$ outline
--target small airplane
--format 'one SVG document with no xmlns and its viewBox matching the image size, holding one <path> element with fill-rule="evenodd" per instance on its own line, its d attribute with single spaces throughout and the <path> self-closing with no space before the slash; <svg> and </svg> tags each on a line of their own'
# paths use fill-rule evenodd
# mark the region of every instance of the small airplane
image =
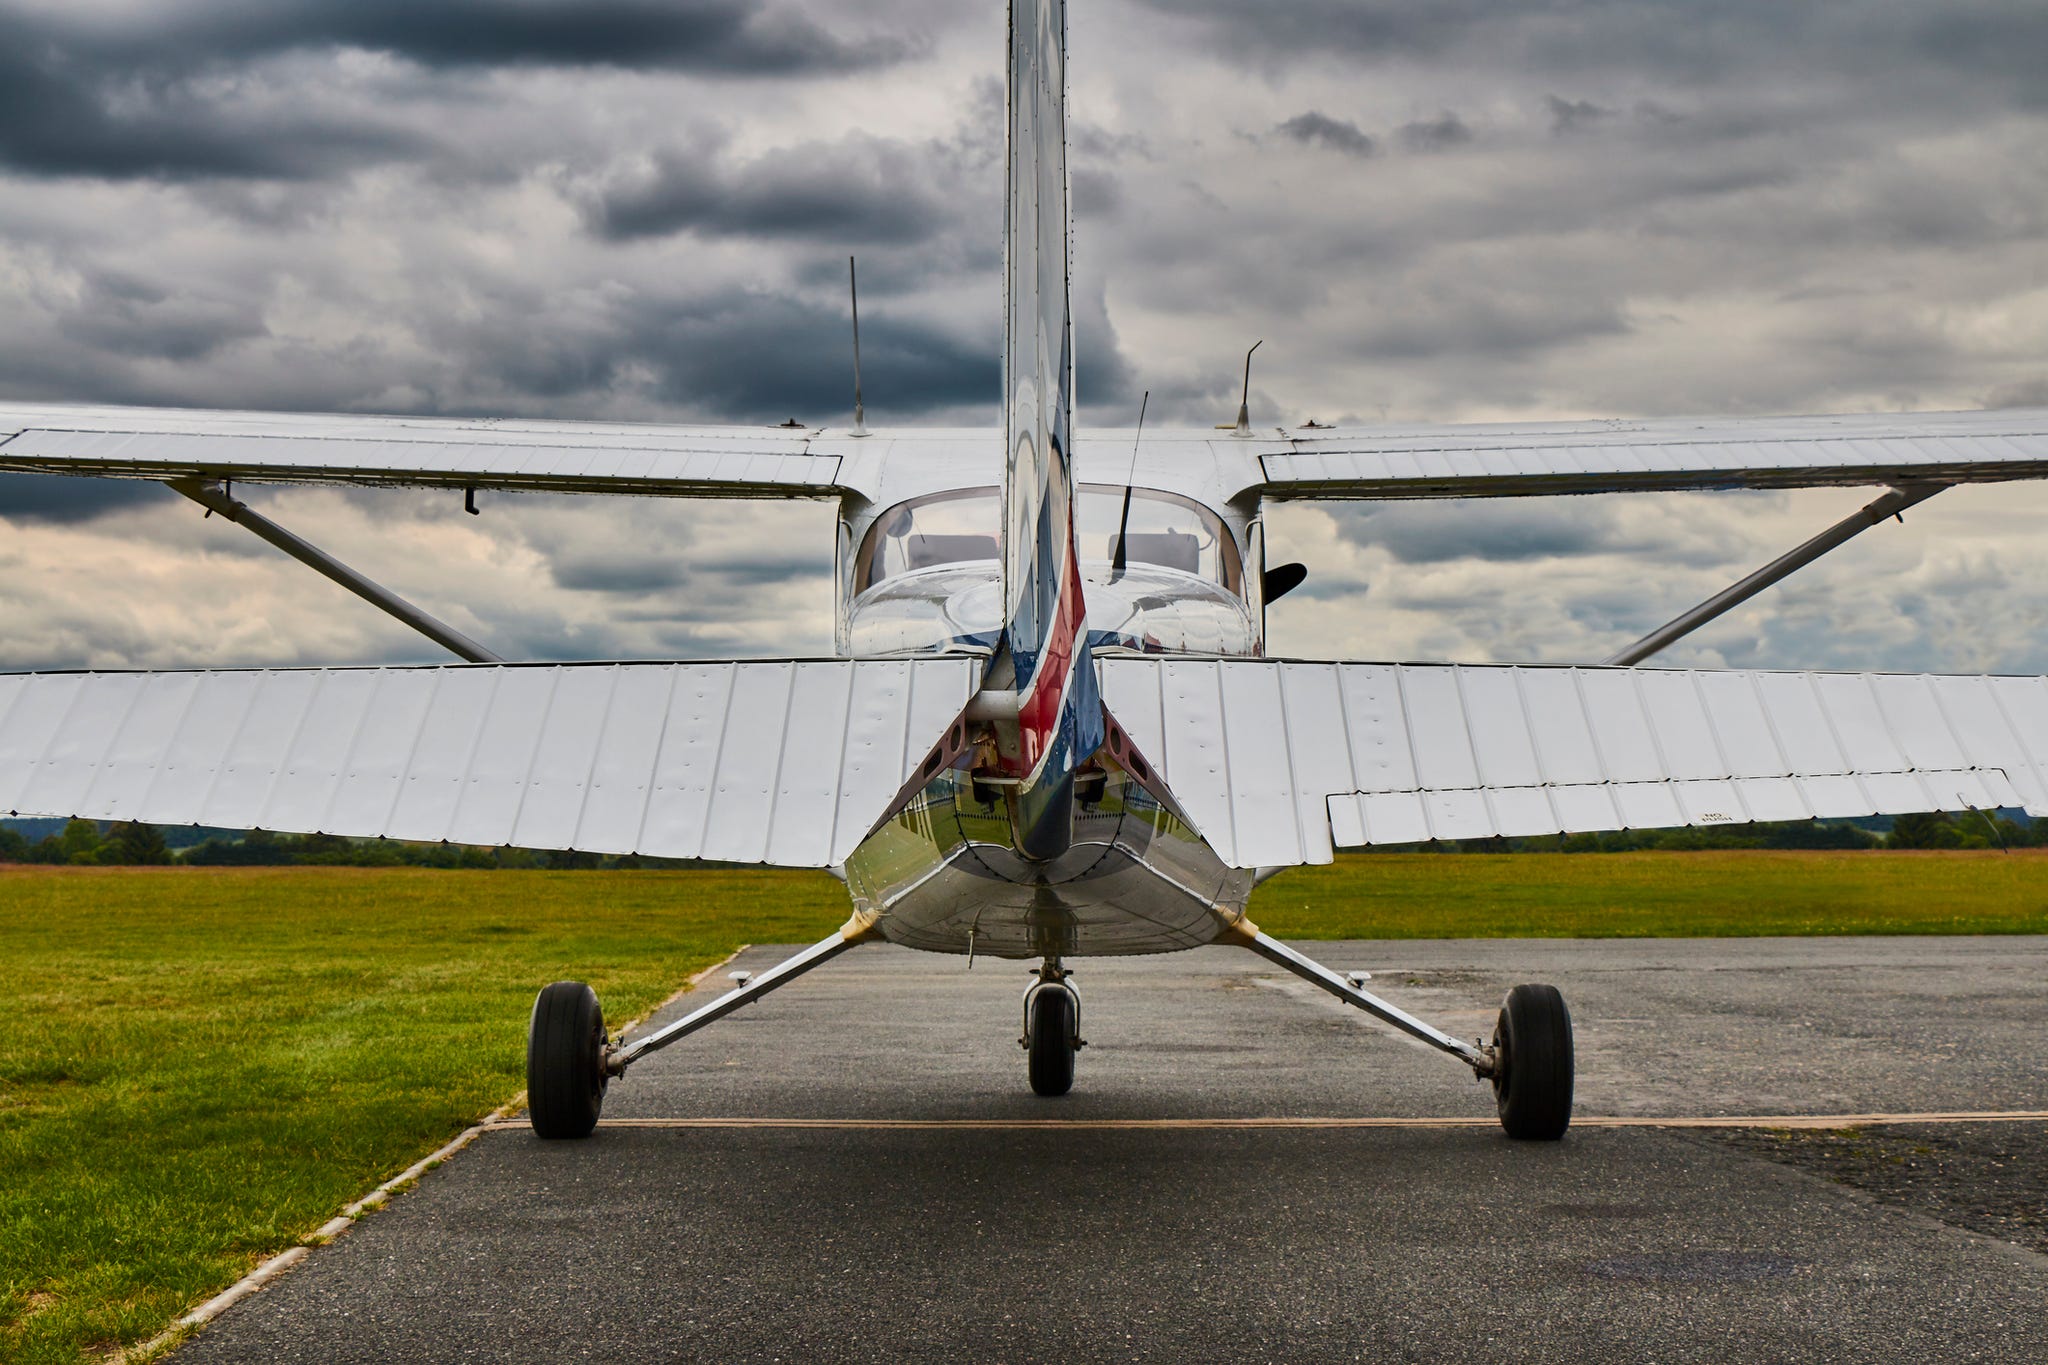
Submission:
<svg viewBox="0 0 2048 1365">
<path fill-rule="evenodd" d="M 1246 913 L 1256 884 L 1285 867 L 1330 862 L 1337 847 L 1929 811 L 2048 810 L 2048 678 L 1643 669 L 1656 652 L 1866 530 L 1958 483 L 2048 478 L 2048 411 L 1281 430 L 1238 420 L 1214 431 L 1074 431 L 1064 0 L 1011 0 L 1009 33 L 1003 429 L 869 431 L 858 388 L 851 428 L 715 427 L 0 405 L 0 470 L 161 480 L 414 627 L 466 662 L 442 667 L 0 674 L 0 811 L 830 868 L 849 888 L 852 917 L 830 937 L 680 1019 L 630 1042 L 610 1037 L 595 993 L 577 981 L 542 988 L 530 1019 L 530 1124 L 544 1139 L 588 1136 L 611 1083 L 636 1063 L 863 942 L 1036 962 L 1020 1011 L 1029 1085 L 1040 1096 L 1067 1093 L 1083 1041 L 1074 960 L 1238 944 L 1449 1056 L 1490 1087 L 1510 1137 L 1554 1141 L 1568 1130 L 1574 1085 L 1572 1020 L 1553 986 L 1508 991 L 1491 1039 L 1457 1039 L 1261 932 Z M 1869 506 L 1598 666 L 1517 666 L 1288 661 L 1264 656 L 1264 612 L 1307 571 L 1269 563 L 1263 510 L 1280 500 L 1452 498 L 1814 486 L 1886 487 Z M 512 664 L 233 497 L 238 482 L 838 501 L 836 659 Z"/>
</svg>

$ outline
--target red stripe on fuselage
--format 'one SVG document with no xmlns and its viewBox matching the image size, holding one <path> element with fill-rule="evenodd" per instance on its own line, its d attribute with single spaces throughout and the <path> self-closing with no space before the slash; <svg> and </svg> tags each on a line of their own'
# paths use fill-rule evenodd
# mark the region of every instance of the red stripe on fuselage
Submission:
<svg viewBox="0 0 2048 1365">
<path fill-rule="evenodd" d="M 1069 689 L 1085 615 L 1080 572 L 1071 525 L 1066 534 L 1064 581 L 1058 610 L 1030 686 L 1019 707 L 1020 776 L 1035 780 L 1051 749 Z"/>
</svg>

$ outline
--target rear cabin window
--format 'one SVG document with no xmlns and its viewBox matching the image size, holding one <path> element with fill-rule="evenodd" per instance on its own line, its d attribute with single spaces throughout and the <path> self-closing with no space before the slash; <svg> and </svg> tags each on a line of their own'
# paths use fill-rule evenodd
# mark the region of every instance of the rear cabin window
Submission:
<svg viewBox="0 0 2048 1365">
<path fill-rule="evenodd" d="M 999 561 L 1000 491 L 988 488 L 944 493 L 903 503 L 884 513 L 869 530 L 856 563 L 856 595 L 899 575 L 937 568 Z M 1127 562 L 1198 576 L 1241 596 L 1242 569 L 1235 542 L 1219 517 L 1191 500 L 1161 491 L 1134 489 L 1129 519 Z M 1085 485 L 1078 491 L 1076 523 L 1081 558 L 1085 566 L 1113 562 L 1125 491 L 1117 486 Z"/>
</svg>

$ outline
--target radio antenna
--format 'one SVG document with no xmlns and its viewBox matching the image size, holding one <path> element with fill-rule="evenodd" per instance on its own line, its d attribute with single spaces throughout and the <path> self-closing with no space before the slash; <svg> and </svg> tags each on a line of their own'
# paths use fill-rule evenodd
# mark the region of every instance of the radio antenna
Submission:
<svg viewBox="0 0 2048 1365">
<path fill-rule="evenodd" d="M 1249 386 L 1253 355 L 1263 344 L 1263 338 L 1247 352 L 1245 364 L 1243 393 L 1235 427 L 1235 434 L 1240 437 L 1249 438 L 1252 434 L 1249 416 Z"/>
<path fill-rule="evenodd" d="M 1139 444 L 1149 405 L 1149 390 L 1146 390 L 1141 405 L 1141 412 L 1134 440 L 1130 471 L 1126 484 L 1110 582 L 1115 584 L 1124 574 L 1127 567 L 1127 554 L 1126 545 L 1136 469 L 1139 455 Z"/>
<path fill-rule="evenodd" d="M 864 438 L 870 434 L 865 426 L 863 389 L 862 382 L 858 304 L 857 266 L 855 257 L 849 255 L 849 275 L 852 305 L 853 353 L 855 376 L 854 421 L 851 436 Z"/>
</svg>

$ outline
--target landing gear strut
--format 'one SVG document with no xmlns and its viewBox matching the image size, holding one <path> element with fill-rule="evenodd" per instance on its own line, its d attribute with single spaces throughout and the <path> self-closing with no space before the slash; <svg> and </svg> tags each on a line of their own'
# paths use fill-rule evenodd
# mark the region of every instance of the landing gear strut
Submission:
<svg viewBox="0 0 2048 1365">
<path fill-rule="evenodd" d="M 875 916 L 858 912 L 837 933 L 767 971 L 751 977 L 692 1012 L 631 1042 L 608 1039 L 596 995 L 582 982 L 558 982 L 544 988 L 537 999 L 529 1030 L 528 1071 L 529 1121 L 539 1138 L 586 1138 L 595 1130 L 609 1079 L 623 1075 L 630 1063 L 700 1030 L 848 950 L 875 937 Z"/>
<path fill-rule="evenodd" d="M 1029 1081 L 1034 1094 L 1052 1098 L 1068 1093 L 1073 1085 L 1076 1052 L 1085 1045 L 1079 1034 L 1079 1001 L 1068 974 L 1054 957 L 1047 959 L 1024 994 L 1024 1033 L 1019 1042 L 1027 1052 Z"/>
<path fill-rule="evenodd" d="M 1569 1125 L 1573 1093 L 1573 1040 L 1569 1015 L 1559 992 L 1548 985 L 1521 985 L 1510 991 L 1500 1013 L 1492 1045 L 1470 1044 L 1451 1036 L 1364 990 L 1361 982 L 1349 980 L 1240 920 L 1217 941 L 1245 947 L 1349 1004 L 1470 1066 L 1478 1079 L 1493 1085 L 1501 1124 L 1510 1138 L 1546 1141 L 1561 1139 Z"/>
</svg>

